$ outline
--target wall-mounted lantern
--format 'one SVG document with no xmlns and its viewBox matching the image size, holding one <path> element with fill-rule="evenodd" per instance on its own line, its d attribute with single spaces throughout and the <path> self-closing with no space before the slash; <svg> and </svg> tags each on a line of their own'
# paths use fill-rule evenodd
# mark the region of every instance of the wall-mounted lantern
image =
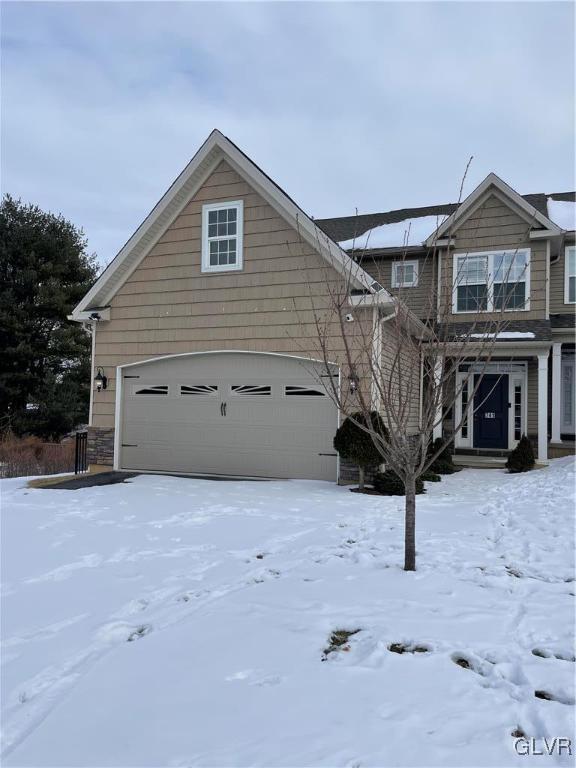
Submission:
<svg viewBox="0 0 576 768">
<path fill-rule="evenodd" d="M 107 383 L 108 379 L 104 374 L 102 367 L 98 367 L 97 372 L 94 379 L 95 386 L 97 391 L 99 392 L 103 390 L 107 389 Z"/>
</svg>

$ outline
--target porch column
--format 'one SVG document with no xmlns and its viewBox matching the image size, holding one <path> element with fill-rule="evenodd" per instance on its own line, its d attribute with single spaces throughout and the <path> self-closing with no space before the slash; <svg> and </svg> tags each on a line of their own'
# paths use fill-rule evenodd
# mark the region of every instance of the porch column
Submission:
<svg viewBox="0 0 576 768">
<path fill-rule="evenodd" d="M 441 393 L 434 418 L 434 422 L 432 438 L 435 440 L 442 437 L 442 428 L 443 398 Z M 433 374 L 434 382 L 434 391 L 436 397 L 437 388 L 441 387 L 441 383 L 443 371 L 443 359 L 439 356 L 435 358 Z"/>
<path fill-rule="evenodd" d="M 549 352 L 538 354 L 538 454 L 537 459 L 538 463 L 544 464 L 548 463 L 548 454 L 547 450 L 548 444 L 548 362 Z"/>
<path fill-rule="evenodd" d="M 554 343 L 552 349 L 552 409 L 551 432 L 551 442 L 556 443 L 561 443 L 561 428 L 560 424 L 561 410 L 561 343 Z"/>
</svg>

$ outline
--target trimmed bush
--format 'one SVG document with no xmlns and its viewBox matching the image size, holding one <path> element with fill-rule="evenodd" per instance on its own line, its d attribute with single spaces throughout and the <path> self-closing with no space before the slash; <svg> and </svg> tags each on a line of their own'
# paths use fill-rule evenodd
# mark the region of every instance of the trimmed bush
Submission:
<svg viewBox="0 0 576 768">
<path fill-rule="evenodd" d="M 523 435 L 515 449 L 509 455 L 506 463 L 506 467 L 510 473 L 517 473 L 529 471 L 535 466 L 535 457 L 532 445 L 526 435 Z"/>
<path fill-rule="evenodd" d="M 429 469 L 419 477 L 423 482 L 440 482 L 442 478 L 441 478 L 440 474 L 435 473 Z"/>
<path fill-rule="evenodd" d="M 337 431 L 333 443 L 335 450 L 339 453 L 340 457 L 348 460 L 359 467 L 360 479 L 359 485 L 360 489 L 364 488 L 365 469 L 382 463 L 382 458 L 370 435 L 358 425 L 371 423 L 372 429 L 384 439 L 388 438 L 388 433 L 380 414 L 373 410 L 367 419 L 362 412 L 354 413 L 344 421 Z"/>
<path fill-rule="evenodd" d="M 404 483 L 400 477 L 392 470 L 376 473 L 374 480 L 374 487 L 377 492 L 383 495 L 401 496 L 405 496 L 405 488 Z M 424 485 L 421 477 L 416 480 L 416 494 L 421 494 L 425 492 Z"/>
<path fill-rule="evenodd" d="M 446 474 L 451 474 L 459 470 L 454 464 L 452 457 L 452 445 L 450 442 L 441 452 L 430 466 L 428 471 L 441 475 Z M 439 448 L 443 441 L 441 438 L 438 438 L 429 445 L 428 452 L 429 456 L 433 455 Z"/>
</svg>

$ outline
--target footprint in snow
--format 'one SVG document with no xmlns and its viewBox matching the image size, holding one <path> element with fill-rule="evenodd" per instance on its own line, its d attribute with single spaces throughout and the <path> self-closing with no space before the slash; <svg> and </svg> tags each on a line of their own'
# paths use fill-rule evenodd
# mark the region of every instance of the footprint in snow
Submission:
<svg viewBox="0 0 576 768">
<path fill-rule="evenodd" d="M 553 694 L 547 691 L 543 690 L 535 690 L 533 695 L 537 698 L 548 701 L 554 701 L 562 704 L 567 705 L 573 706 L 575 702 L 574 698 L 561 693 L 557 694 Z"/>
<path fill-rule="evenodd" d="M 141 625 L 129 634 L 127 638 L 127 642 L 133 642 L 136 640 L 140 639 L 151 632 L 153 626 L 149 625 Z"/>
<path fill-rule="evenodd" d="M 532 649 L 532 654 L 538 657 L 547 659 L 552 658 L 565 661 L 574 662 L 576 661 L 576 657 L 572 654 L 565 652 L 554 652 L 550 650 L 546 649 L 538 648 Z"/>
</svg>

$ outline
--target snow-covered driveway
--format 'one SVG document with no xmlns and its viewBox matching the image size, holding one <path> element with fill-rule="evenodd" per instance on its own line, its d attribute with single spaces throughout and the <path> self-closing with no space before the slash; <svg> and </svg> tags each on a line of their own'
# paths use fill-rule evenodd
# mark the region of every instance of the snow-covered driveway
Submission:
<svg viewBox="0 0 576 768">
<path fill-rule="evenodd" d="M 418 572 L 402 572 L 402 499 L 362 496 L 323 482 L 218 482 L 144 475 L 129 483 L 71 491 L 27 489 L 23 480 L 2 481 L 2 578 L 3 584 L 2 717 L 5 766 L 444 766 L 571 765 L 573 758 L 516 756 L 512 733 L 518 729 L 530 737 L 574 737 L 574 470 L 569 458 L 521 477 L 498 471 L 467 470 L 433 485 L 418 500 Z M 350 639 L 349 650 L 322 656 L 332 630 L 362 629 Z M 392 643 L 418 644 L 427 652 L 397 654 L 387 648 Z"/>
</svg>

